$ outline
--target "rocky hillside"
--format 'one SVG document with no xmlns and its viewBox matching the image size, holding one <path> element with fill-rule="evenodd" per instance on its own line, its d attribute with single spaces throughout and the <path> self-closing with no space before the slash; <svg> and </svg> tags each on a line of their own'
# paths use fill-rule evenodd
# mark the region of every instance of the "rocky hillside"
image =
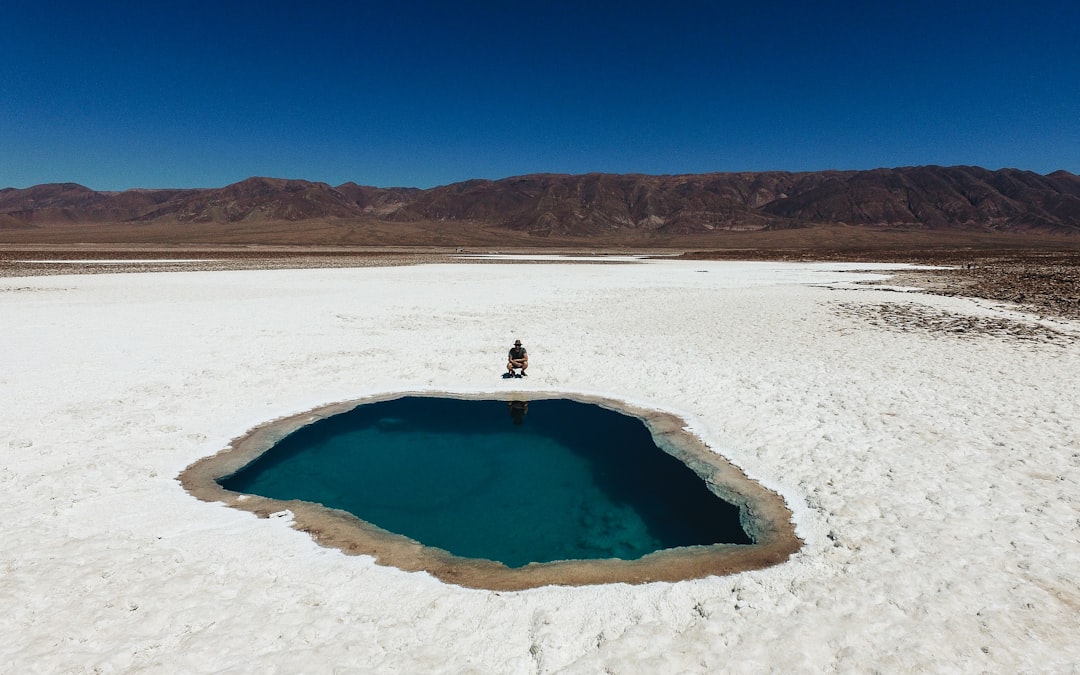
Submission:
<svg viewBox="0 0 1080 675">
<path fill-rule="evenodd" d="M 538 174 L 495 180 L 474 180 L 430 189 L 365 187 L 350 182 L 339 186 L 301 180 L 253 178 L 219 189 L 96 191 L 71 183 L 0 190 L 0 228 L 35 228 L 58 224 L 130 223 L 137 224 L 320 222 L 460 222 L 521 232 L 534 236 L 587 237 L 625 232 L 666 235 L 795 228 L 826 224 L 841 224 L 879 228 L 1080 234 L 1080 177 L 1064 171 L 1043 175 L 1021 170 L 930 166 L 858 171 L 723 173 L 669 176 L 597 174 L 577 175 Z"/>
</svg>

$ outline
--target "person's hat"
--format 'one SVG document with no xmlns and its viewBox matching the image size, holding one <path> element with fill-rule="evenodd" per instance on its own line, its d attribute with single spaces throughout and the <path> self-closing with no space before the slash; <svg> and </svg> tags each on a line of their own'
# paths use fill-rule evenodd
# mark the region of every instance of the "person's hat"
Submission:
<svg viewBox="0 0 1080 675">
<path fill-rule="evenodd" d="M 519 340 L 515 340 L 515 346 L 519 346 L 522 344 L 520 340 L 518 339 Z"/>
</svg>

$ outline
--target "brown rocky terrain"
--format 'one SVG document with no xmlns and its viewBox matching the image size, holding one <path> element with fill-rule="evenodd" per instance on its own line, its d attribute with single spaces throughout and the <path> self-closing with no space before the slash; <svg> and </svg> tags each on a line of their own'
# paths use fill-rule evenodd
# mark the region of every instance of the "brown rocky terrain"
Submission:
<svg viewBox="0 0 1080 675">
<path fill-rule="evenodd" d="M 732 260 L 768 260 L 902 262 L 936 266 L 940 269 L 912 270 L 894 273 L 889 283 L 922 288 L 931 293 L 975 297 L 1011 303 L 1043 316 L 1080 319 L 1080 245 L 1073 247 L 1034 246 L 1025 248 L 987 247 L 889 249 L 885 248 L 828 250 L 756 249 L 699 251 L 683 254 L 684 259 Z"/>
<path fill-rule="evenodd" d="M 429 189 L 368 187 L 349 183 L 337 186 L 301 180 L 252 178 L 218 189 L 97 191 L 69 183 L 0 190 L 0 242 L 23 243 L 111 242 L 132 243 L 351 245 L 522 245 L 731 246 L 730 234 L 852 228 L 880 232 L 911 231 L 927 233 L 1080 235 L 1080 177 L 1064 171 L 1043 175 L 1021 170 L 930 166 L 856 171 L 725 173 L 671 176 L 595 174 L 577 175 L 538 174 L 496 180 L 474 180 Z"/>
</svg>

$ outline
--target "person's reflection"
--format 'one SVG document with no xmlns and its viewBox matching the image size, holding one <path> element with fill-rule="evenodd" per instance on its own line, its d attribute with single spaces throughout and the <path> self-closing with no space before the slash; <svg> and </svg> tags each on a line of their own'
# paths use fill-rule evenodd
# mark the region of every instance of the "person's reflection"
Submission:
<svg viewBox="0 0 1080 675">
<path fill-rule="evenodd" d="M 522 425 L 524 417 L 528 410 L 528 401 L 509 401 L 509 413 L 512 418 L 515 425 Z"/>
</svg>

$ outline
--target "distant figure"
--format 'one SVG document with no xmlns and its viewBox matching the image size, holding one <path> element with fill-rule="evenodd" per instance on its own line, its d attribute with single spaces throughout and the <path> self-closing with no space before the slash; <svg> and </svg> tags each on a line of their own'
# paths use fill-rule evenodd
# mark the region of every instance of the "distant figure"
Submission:
<svg viewBox="0 0 1080 675">
<path fill-rule="evenodd" d="M 513 347 L 509 350 L 507 368 L 509 377 L 519 377 L 527 376 L 526 370 L 528 366 L 528 355 L 520 340 L 516 340 Z M 520 369 L 520 373 L 515 375 L 515 369 Z"/>
<path fill-rule="evenodd" d="M 520 425 L 523 423 L 523 419 L 528 410 L 528 401 L 509 401 L 509 413 L 513 420 L 514 425 Z"/>
</svg>

